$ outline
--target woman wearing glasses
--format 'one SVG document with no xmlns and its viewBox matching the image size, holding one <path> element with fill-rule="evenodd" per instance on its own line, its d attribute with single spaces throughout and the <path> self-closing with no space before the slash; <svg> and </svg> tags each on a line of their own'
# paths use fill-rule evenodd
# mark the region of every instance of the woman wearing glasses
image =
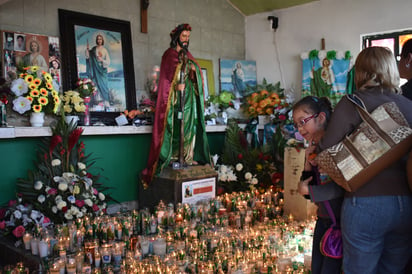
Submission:
<svg viewBox="0 0 412 274">
<path fill-rule="evenodd" d="M 359 188 L 356 192 L 346 193 L 342 207 L 341 220 L 343 243 L 343 269 L 345 274 L 360 273 L 405 273 L 405 266 L 412 252 L 412 194 L 407 182 L 406 157 L 382 171 L 371 180 Z M 404 98 L 399 91 L 399 74 L 395 58 L 389 49 L 381 47 L 371 47 L 360 51 L 355 63 L 355 95 L 362 99 L 369 113 L 384 102 L 395 102 L 398 107 L 410 125 L 412 125 L 412 101 Z M 354 104 L 344 96 L 336 106 L 325 133 L 319 144 L 319 149 L 323 150 L 337 143 L 350 133 L 362 122 Z"/>
<path fill-rule="evenodd" d="M 313 236 L 311 273 L 316 274 L 341 274 L 342 258 L 332 258 L 322 255 L 320 247 L 321 240 L 327 229 L 331 226 L 333 222 L 325 203 L 326 200 L 336 220 L 337 224 L 339 224 L 341 206 L 343 198 L 344 190 L 336 184 L 326 175 L 320 173 L 312 158 L 316 145 L 322 137 L 325 131 L 332 112 L 331 102 L 325 97 L 320 98 L 312 96 L 307 96 L 298 101 L 293 107 L 293 119 L 295 123 L 295 127 L 303 137 L 309 142 L 309 146 L 305 151 L 305 164 L 301 179 L 298 186 L 298 190 L 300 194 L 318 205 L 317 219 Z"/>
</svg>

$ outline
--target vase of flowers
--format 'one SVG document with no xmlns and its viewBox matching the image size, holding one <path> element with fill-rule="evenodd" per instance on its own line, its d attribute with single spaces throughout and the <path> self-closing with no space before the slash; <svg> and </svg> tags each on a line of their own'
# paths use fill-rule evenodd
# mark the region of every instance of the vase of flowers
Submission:
<svg viewBox="0 0 412 274">
<path fill-rule="evenodd" d="M 92 102 L 92 97 L 97 93 L 97 89 L 95 84 L 91 79 L 87 78 L 79 78 L 76 84 L 77 88 L 76 89 L 79 93 L 82 98 L 83 98 L 85 106 L 84 116 L 83 123 L 86 126 L 90 125 L 90 113 L 89 108 L 91 100 Z"/>
<path fill-rule="evenodd" d="M 77 125 L 77 123 L 79 119 L 79 115 L 84 113 L 86 109 L 86 106 L 83 99 L 78 91 L 68 90 L 70 91 L 65 91 L 61 98 L 61 99 L 63 106 L 63 110 L 65 115 L 65 119 L 68 124 L 73 123 Z"/>
<path fill-rule="evenodd" d="M 30 116 L 30 120 L 29 120 L 32 127 L 42 127 L 44 124 L 45 118 L 45 113 L 43 112 L 31 112 Z"/>
<path fill-rule="evenodd" d="M 266 79 L 263 79 L 263 83 L 257 86 L 256 90 L 252 90 L 250 94 L 246 99 L 244 104 L 244 108 L 245 112 L 248 117 L 257 117 L 260 115 L 272 116 L 284 108 L 289 107 L 289 104 L 286 99 L 283 92 L 284 91 L 280 86 L 280 82 L 274 85 L 266 83 Z"/>
<path fill-rule="evenodd" d="M 15 98 L 13 101 L 13 110 L 20 114 L 24 114 L 28 112 L 33 113 L 44 113 L 36 116 L 44 116 L 45 113 L 54 114 L 58 111 L 61 101 L 58 93 L 59 87 L 56 81 L 54 81 L 50 73 L 40 70 L 38 66 L 30 66 L 24 68 L 17 79 L 13 80 L 11 84 L 11 90 L 14 94 Z M 38 126 L 40 122 L 35 122 L 36 126 Z"/>
</svg>

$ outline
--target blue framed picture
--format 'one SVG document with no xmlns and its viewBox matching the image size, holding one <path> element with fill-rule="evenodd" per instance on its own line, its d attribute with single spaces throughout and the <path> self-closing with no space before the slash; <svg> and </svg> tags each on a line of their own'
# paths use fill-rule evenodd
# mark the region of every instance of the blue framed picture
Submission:
<svg viewBox="0 0 412 274">
<path fill-rule="evenodd" d="M 242 98 L 249 95 L 248 87 L 255 87 L 257 84 L 256 61 L 239 60 L 219 59 L 220 77 L 220 91 L 229 91 L 233 93 L 236 98 Z"/>
</svg>

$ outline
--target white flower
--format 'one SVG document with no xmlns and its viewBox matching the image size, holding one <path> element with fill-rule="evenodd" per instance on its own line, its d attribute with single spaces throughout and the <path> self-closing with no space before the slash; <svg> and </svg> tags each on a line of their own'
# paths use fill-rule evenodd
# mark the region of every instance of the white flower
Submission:
<svg viewBox="0 0 412 274">
<path fill-rule="evenodd" d="M 57 195 L 55 198 L 56 205 L 59 201 L 62 201 L 62 196 L 61 195 Z"/>
<path fill-rule="evenodd" d="M 58 211 L 57 207 L 55 206 L 52 207 L 52 212 L 56 214 Z"/>
<path fill-rule="evenodd" d="M 236 166 L 236 170 L 239 171 L 241 171 L 243 169 L 243 165 L 240 163 L 239 162 Z"/>
<path fill-rule="evenodd" d="M 286 144 L 289 146 L 291 146 L 296 145 L 297 141 L 296 139 L 292 138 L 290 138 L 287 142 Z"/>
<path fill-rule="evenodd" d="M 82 218 L 84 214 L 82 213 L 84 212 L 79 211 L 76 216 L 78 218 Z"/>
<path fill-rule="evenodd" d="M 66 183 L 60 183 L 59 182 L 58 189 L 62 191 L 66 191 L 68 188 L 68 184 Z"/>
<path fill-rule="evenodd" d="M 11 89 L 16 96 L 20 96 L 24 94 L 28 91 L 28 86 L 24 79 L 20 78 L 18 78 L 12 82 Z"/>
<path fill-rule="evenodd" d="M 105 196 L 101 191 L 98 195 L 98 196 L 101 201 L 105 200 Z"/>
<path fill-rule="evenodd" d="M 42 216 L 42 215 L 39 211 L 35 210 L 32 210 L 31 213 L 30 218 L 37 221 L 38 218 L 39 220 Z"/>
<path fill-rule="evenodd" d="M 245 178 L 246 180 L 250 180 L 252 178 L 252 174 L 250 172 L 246 172 L 248 173 L 245 173 Z"/>
<path fill-rule="evenodd" d="M 224 173 L 224 174 L 219 175 L 219 180 L 224 182 L 227 181 L 227 174 Z"/>
<path fill-rule="evenodd" d="M 253 185 L 256 185 L 258 183 L 258 179 L 257 178 L 253 178 L 251 181 L 252 186 Z"/>
<path fill-rule="evenodd" d="M 24 97 L 21 96 L 13 100 L 13 110 L 19 113 L 20 114 L 22 114 L 31 109 L 31 104 L 30 100 Z"/>
<path fill-rule="evenodd" d="M 86 213 L 87 211 L 86 207 L 82 207 L 81 210 L 81 212 Z"/>
<path fill-rule="evenodd" d="M 93 203 L 90 199 L 86 199 L 84 200 L 86 205 L 90 207 L 94 206 L 93 205 Z"/>
<path fill-rule="evenodd" d="M 38 196 L 37 200 L 41 203 L 43 203 L 45 200 L 45 196 L 42 194 Z"/>
<path fill-rule="evenodd" d="M 223 165 L 220 166 L 220 171 L 224 173 L 227 171 L 227 166 Z"/>
<path fill-rule="evenodd" d="M 61 202 L 57 203 L 57 208 L 58 210 L 62 210 L 63 207 L 67 206 L 67 203 L 64 201 L 59 201 Z"/>
<path fill-rule="evenodd" d="M 73 218 L 73 216 L 70 211 L 67 211 L 64 215 L 64 217 L 68 220 L 74 219 Z"/>
<path fill-rule="evenodd" d="M 52 166 L 57 166 L 61 165 L 61 161 L 59 159 L 56 159 L 52 160 L 52 164 L 51 162 Z"/>
<path fill-rule="evenodd" d="M 43 183 L 40 181 L 36 181 L 34 185 L 34 189 L 36 190 L 40 190 L 43 186 Z"/>
<path fill-rule="evenodd" d="M 13 212 L 14 217 L 17 219 L 21 219 L 22 215 L 22 213 L 18 210 L 17 210 Z"/>
<path fill-rule="evenodd" d="M 86 165 L 84 163 L 80 162 L 78 162 L 77 165 L 80 170 L 82 170 L 86 169 Z"/>
</svg>

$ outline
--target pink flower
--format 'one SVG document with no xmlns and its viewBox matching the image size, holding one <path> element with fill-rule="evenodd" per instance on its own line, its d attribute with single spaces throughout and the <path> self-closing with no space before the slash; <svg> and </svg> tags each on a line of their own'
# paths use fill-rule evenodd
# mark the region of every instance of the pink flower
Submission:
<svg viewBox="0 0 412 274">
<path fill-rule="evenodd" d="M 95 188 L 93 188 L 93 191 L 94 195 L 97 195 L 98 193 L 97 189 Z"/>
<path fill-rule="evenodd" d="M 95 212 L 99 210 L 99 207 L 95 204 L 94 203 L 93 207 L 92 207 Z"/>
<path fill-rule="evenodd" d="M 4 219 L 6 213 L 6 209 L 5 208 L 1 208 L 0 211 L 0 220 Z"/>
<path fill-rule="evenodd" d="M 58 193 L 57 189 L 53 188 L 49 189 L 47 193 L 50 195 L 56 195 Z"/>
<path fill-rule="evenodd" d="M 47 224 L 50 223 L 50 219 L 49 218 L 45 216 L 43 220 L 43 224 Z"/>
<path fill-rule="evenodd" d="M 76 206 L 78 206 L 80 208 L 84 206 L 85 204 L 84 200 L 76 200 L 75 202 Z"/>
<path fill-rule="evenodd" d="M 0 222 L 0 229 L 3 230 L 4 230 L 6 226 L 6 222 L 4 220 Z"/>
<path fill-rule="evenodd" d="M 12 232 L 15 237 L 18 238 L 19 238 L 23 236 L 25 232 L 25 228 L 21 225 L 17 227 L 12 231 Z"/>
<path fill-rule="evenodd" d="M 9 207 L 12 207 L 17 204 L 17 201 L 15 200 L 10 200 L 8 204 Z"/>
</svg>

